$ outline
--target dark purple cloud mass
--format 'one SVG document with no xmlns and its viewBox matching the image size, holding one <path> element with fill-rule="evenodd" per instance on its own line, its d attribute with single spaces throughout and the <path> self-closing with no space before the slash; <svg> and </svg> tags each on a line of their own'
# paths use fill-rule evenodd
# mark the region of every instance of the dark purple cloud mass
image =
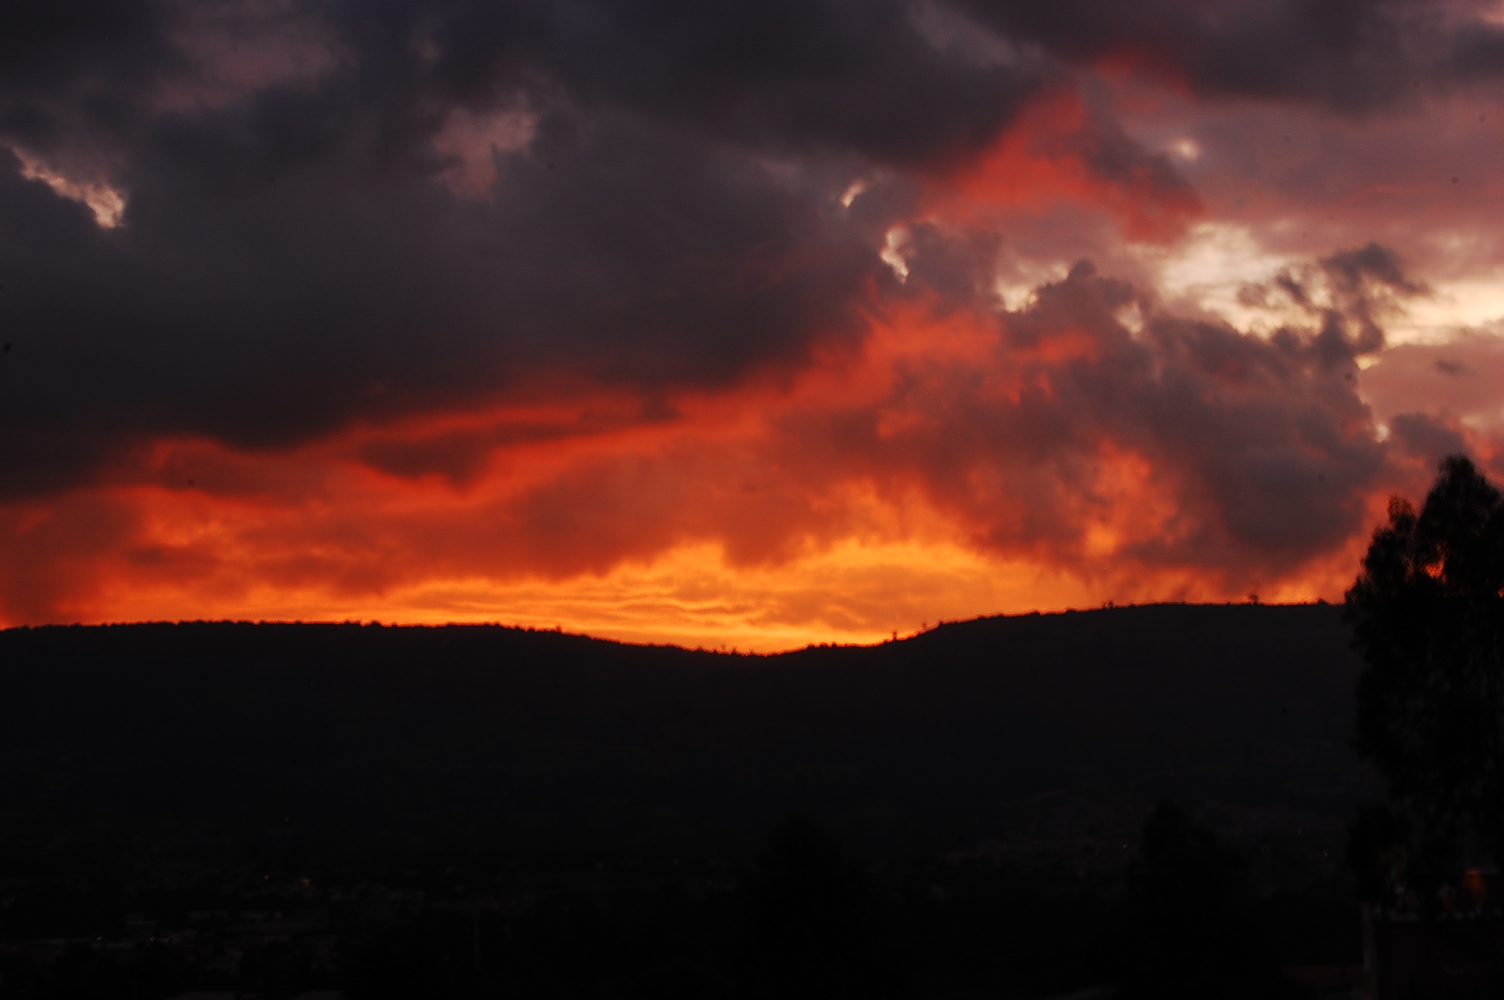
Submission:
<svg viewBox="0 0 1504 1000">
<path fill-rule="evenodd" d="M 1225 0 L 1221 2 L 1158 0 L 1128 4 L 1075 0 L 1049 4 L 976 2 L 958 3 L 980 22 L 1007 36 L 1034 41 L 1059 58 L 1076 64 L 1115 58 L 1161 74 L 1199 94 L 1227 97 L 1277 99 L 1323 104 L 1342 111 L 1363 112 L 1414 100 L 1421 89 L 1446 89 L 1483 80 L 1497 81 L 1504 72 L 1504 22 L 1481 18 L 1491 5 L 1403 0 Z"/>
</svg>

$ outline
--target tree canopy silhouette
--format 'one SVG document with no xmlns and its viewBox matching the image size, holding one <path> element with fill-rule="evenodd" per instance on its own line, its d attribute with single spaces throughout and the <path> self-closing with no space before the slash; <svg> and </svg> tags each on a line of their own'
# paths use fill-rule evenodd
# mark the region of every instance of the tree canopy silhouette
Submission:
<svg viewBox="0 0 1504 1000">
<path fill-rule="evenodd" d="M 1392 802 L 1416 823 L 1422 842 L 1459 844 L 1470 839 L 1504 862 L 1504 593 L 1504 498 L 1464 456 L 1450 456 L 1441 463 L 1440 474 L 1419 512 L 1404 498 L 1391 498 L 1387 523 L 1376 530 L 1357 579 L 1346 596 L 1346 614 L 1366 663 L 1356 688 L 1356 747 L 1384 776 Z"/>
</svg>

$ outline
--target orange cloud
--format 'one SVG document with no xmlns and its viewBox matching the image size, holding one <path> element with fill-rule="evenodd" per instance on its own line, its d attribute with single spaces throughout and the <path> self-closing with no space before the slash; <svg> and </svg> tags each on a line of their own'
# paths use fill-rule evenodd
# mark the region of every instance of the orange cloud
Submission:
<svg viewBox="0 0 1504 1000">
<path fill-rule="evenodd" d="M 691 390 L 653 401 L 577 390 L 576 398 L 353 428 L 298 450 L 246 452 L 198 439 L 160 439 L 135 451 L 105 484 L 3 511 L 3 612 L 8 623 L 174 618 L 476 620 L 564 627 L 627 639 L 768 650 L 818 641 L 874 641 L 949 617 L 1145 600 L 1339 597 L 1354 562 L 1352 525 L 1364 529 L 1383 501 L 1378 483 L 1355 479 L 1330 496 L 1310 482 L 1298 499 L 1332 520 L 1325 536 L 1265 537 L 1291 528 L 1261 520 L 1264 501 L 1225 492 L 1250 488 L 1242 462 L 1292 475 L 1334 461 L 1333 447 L 1360 449 L 1361 426 L 1345 444 L 1301 437 L 1334 404 L 1320 395 L 1344 383 L 1288 350 L 1234 333 L 1166 326 L 1137 339 L 1113 318 L 1131 289 L 1080 269 L 1064 282 L 1041 288 L 1031 309 L 1014 314 L 952 309 L 924 296 L 871 304 L 869 332 L 859 349 L 829 352 L 792 376 L 754 378 L 729 391 Z M 1176 407 L 1204 416 L 1183 428 L 1158 413 Z"/>
<path fill-rule="evenodd" d="M 1009 214 L 1045 214 L 1066 203 L 1104 209 L 1116 218 L 1128 240 L 1162 242 L 1179 235 L 1203 212 L 1199 197 L 1176 175 L 1166 159 L 1142 149 L 1095 114 L 1077 91 L 1058 91 L 1031 104 L 1013 125 L 982 155 L 931 181 L 924 209 L 928 216 L 955 224 L 994 225 Z"/>
</svg>

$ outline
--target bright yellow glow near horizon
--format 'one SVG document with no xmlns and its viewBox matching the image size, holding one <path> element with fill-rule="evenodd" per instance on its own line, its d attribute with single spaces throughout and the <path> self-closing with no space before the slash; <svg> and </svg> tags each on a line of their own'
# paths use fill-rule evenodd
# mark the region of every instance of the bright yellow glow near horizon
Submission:
<svg viewBox="0 0 1504 1000">
<path fill-rule="evenodd" d="M 758 568 L 728 566 L 716 545 L 684 546 L 645 564 L 626 564 L 606 574 L 562 579 L 430 581 L 372 598 L 256 587 L 234 600 L 142 591 L 99 595 L 100 614 L 80 614 L 82 623 L 161 620 L 163 607 L 175 608 L 174 620 L 227 620 L 319 622 L 376 621 L 392 625 L 486 623 L 579 633 L 620 641 L 769 653 L 822 643 L 871 644 L 916 633 L 939 623 L 1005 613 L 1049 612 L 1158 600 L 1216 601 L 1244 598 L 1242 594 L 1223 593 L 1191 578 L 1145 580 L 1143 590 L 1112 599 L 1103 595 L 1122 591 L 1123 581 L 1090 582 L 1024 562 L 993 560 L 950 543 L 887 543 L 866 545 L 850 541 L 788 564 Z M 1291 582 L 1260 596 L 1269 602 L 1298 602 L 1323 597 L 1334 581 Z"/>
</svg>

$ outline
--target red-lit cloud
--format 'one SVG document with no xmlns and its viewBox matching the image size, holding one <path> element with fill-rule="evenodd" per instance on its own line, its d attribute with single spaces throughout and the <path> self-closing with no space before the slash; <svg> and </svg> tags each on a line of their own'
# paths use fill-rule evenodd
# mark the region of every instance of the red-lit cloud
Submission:
<svg viewBox="0 0 1504 1000">
<path fill-rule="evenodd" d="M 385 8 L 125 5 L 25 21 L 0 65 L 0 372 L 0 621 L 9 624 L 197 617 L 508 621 L 650 640 L 769 649 L 828 639 L 868 641 L 944 618 L 1115 601 L 1339 598 L 1389 492 L 1423 490 L 1439 456 L 1458 449 L 1500 463 L 1504 250 L 1490 222 L 1504 206 L 1504 112 L 1488 54 L 1504 37 L 1486 6 L 1353 4 L 1321 13 L 1295 2 L 1225 7 L 1168 1 L 1136 6 L 1078 3 L 1052 15 L 1028 4 L 758 4 L 653 18 L 628 5 Z M 107 219 L 93 202 L 109 195 L 125 208 Z"/>
</svg>

